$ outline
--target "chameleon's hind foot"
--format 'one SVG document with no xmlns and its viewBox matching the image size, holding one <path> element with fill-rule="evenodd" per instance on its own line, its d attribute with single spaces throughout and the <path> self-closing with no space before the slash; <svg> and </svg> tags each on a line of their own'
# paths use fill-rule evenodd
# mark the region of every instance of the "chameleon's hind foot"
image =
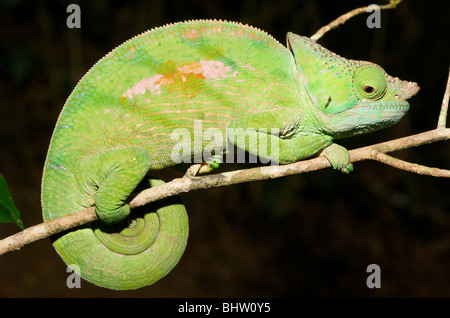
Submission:
<svg viewBox="0 0 450 318">
<path fill-rule="evenodd" d="M 94 194 L 94 203 L 96 207 L 96 212 L 99 218 L 103 223 L 110 224 L 115 224 L 124 220 L 130 213 L 130 209 L 126 201 L 128 197 L 146 174 L 150 167 L 150 158 L 148 149 L 138 147 L 126 148 L 87 157 L 83 164 L 84 173 L 90 177 L 85 184 L 85 188 L 90 189 Z"/>
</svg>

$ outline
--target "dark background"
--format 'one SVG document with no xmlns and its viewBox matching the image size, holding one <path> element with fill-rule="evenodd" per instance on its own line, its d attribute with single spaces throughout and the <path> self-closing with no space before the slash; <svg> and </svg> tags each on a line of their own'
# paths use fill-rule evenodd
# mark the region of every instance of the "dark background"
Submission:
<svg viewBox="0 0 450 318">
<path fill-rule="evenodd" d="M 178 266 L 165 278 L 153 286 L 130 292 L 113 292 L 82 281 L 82 289 L 72 290 L 66 287 L 67 269 L 46 238 L 18 251 L 0 257 L 0 297 L 136 296 L 147 297 L 273 297 L 300 296 L 431 297 L 450 297 L 450 189 L 448 180 L 412 174 L 373 162 L 356 162 L 353 174 L 345 175 L 329 169 L 280 179 L 183 194 L 190 218 L 190 238 L 187 249 Z M 4 1 L 0 2 L 0 171 L 5 177 L 27 227 L 41 222 L 40 193 L 41 174 L 48 146 L 57 117 L 67 97 L 82 75 L 100 58 L 122 42 L 150 28 L 186 19 L 211 18 L 239 21 L 264 29 L 284 44 L 287 30 L 309 37 L 319 28 L 347 11 L 376 1 L 205 1 L 90 1 L 77 2 L 81 7 L 81 29 L 68 29 L 66 8 L 72 1 Z M 449 8 L 446 1 L 421 1 L 405 0 L 396 10 L 382 11 L 380 29 L 367 29 L 365 15 L 354 18 L 319 41 L 322 45 L 347 58 L 370 60 L 383 66 L 389 74 L 420 83 L 421 91 L 412 99 L 410 112 L 397 126 L 372 134 L 341 141 L 344 146 L 352 148 L 430 130 L 436 126 L 450 61 L 449 32 Z M 394 154 L 404 160 L 450 169 L 449 143 L 441 142 Z M 366 288 L 367 266 L 373 262 L 381 267 L 381 289 Z M 18 231 L 14 224 L 0 224 L 0 239 Z M 169 180 L 178 173 L 167 172 L 164 179 Z"/>
</svg>

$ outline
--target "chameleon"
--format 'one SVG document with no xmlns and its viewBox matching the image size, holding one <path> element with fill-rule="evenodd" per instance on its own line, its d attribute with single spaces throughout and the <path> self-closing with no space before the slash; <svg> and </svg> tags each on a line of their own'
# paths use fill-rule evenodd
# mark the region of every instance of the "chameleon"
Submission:
<svg viewBox="0 0 450 318">
<path fill-rule="evenodd" d="M 370 62 L 343 58 L 304 36 L 288 32 L 286 47 L 265 31 L 242 23 L 217 20 L 193 20 L 170 24 L 147 31 L 121 44 L 97 62 L 79 81 L 65 103 L 54 129 L 44 166 L 41 195 L 43 219 L 47 221 L 94 206 L 99 220 L 51 237 L 53 246 L 67 265 L 78 264 L 81 277 L 92 284 L 115 290 L 132 290 L 153 284 L 165 276 L 176 266 L 185 250 L 189 233 L 188 217 L 184 205 L 177 199 L 166 199 L 132 213 L 126 201 L 142 182 L 152 187 L 161 185 L 163 181 L 147 178 L 147 173 L 168 167 L 175 167 L 199 157 L 207 172 L 227 162 L 224 158 L 234 147 L 274 164 L 287 164 L 318 155 L 326 157 L 333 168 L 348 174 L 352 169 L 348 151 L 333 140 L 370 132 L 396 124 L 409 110 L 408 99 L 418 92 L 419 85 L 390 76 L 379 66 Z M 194 133 L 195 128 L 210 138 L 199 139 Z"/>
</svg>

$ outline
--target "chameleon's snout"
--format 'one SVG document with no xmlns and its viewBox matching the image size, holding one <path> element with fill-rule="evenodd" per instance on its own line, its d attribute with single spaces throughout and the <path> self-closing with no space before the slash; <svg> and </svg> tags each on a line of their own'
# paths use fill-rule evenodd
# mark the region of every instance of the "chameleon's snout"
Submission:
<svg viewBox="0 0 450 318">
<path fill-rule="evenodd" d="M 420 88 L 417 83 L 413 82 L 406 82 L 405 87 L 406 85 L 404 92 L 406 99 L 408 99 L 415 95 L 419 92 Z"/>
<path fill-rule="evenodd" d="M 396 93 L 396 97 L 400 100 L 404 100 L 405 101 L 417 94 L 420 89 L 420 88 L 416 82 L 403 81 L 397 78 L 390 77 L 388 80 L 389 84 L 398 89 L 395 89 Z"/>
</svg>

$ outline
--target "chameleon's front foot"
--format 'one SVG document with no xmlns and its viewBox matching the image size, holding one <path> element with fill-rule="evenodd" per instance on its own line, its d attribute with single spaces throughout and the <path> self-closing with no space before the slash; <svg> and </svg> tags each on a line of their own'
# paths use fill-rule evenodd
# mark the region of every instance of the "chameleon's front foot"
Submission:
<svg viewBox="0 0 450 318">
<path fill-rule="evenodd" d="M 319 155 L 323 156 L 328 159 L 333 168 L 347 174 L 353 171 L 353 166 L 350 162 L 350 158 L 348 150 L 342 146 L 337 144 L 333 143 L 324 149 Z"/>
</svg>

